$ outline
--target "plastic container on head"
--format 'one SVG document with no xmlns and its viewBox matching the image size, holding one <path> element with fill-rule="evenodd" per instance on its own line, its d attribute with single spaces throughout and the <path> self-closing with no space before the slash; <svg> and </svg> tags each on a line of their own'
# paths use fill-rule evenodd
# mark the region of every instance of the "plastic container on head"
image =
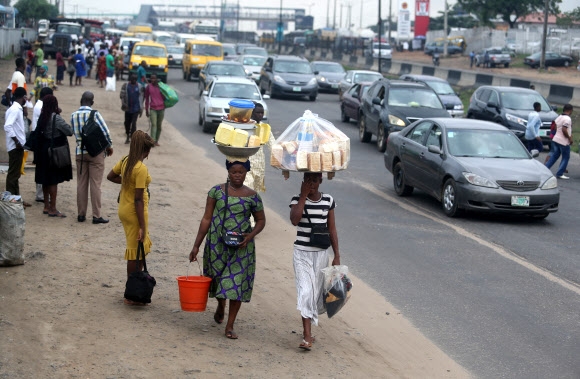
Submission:
<svg viewBox="0 0 580 379">
<path fill-rule="evenodd" d="M 246 100 L 237 99 L 233 99 L 227 104 L 230 106 L 229 113 L 229 119 L 234 122 L 245 123 L 249 122 L 251 119 L 252 112 L 255 106 L 252 101 Z"/>
</svg>

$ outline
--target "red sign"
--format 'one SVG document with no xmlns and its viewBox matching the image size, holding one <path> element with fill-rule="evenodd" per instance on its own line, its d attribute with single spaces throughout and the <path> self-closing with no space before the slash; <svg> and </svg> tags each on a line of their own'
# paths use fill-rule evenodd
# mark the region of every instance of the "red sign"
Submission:
<svg viewBox="0 0 580 379">
<path fill-rule="evenodd" d="M 415 37 L 420 36 L 425 36 L 428 30 L 429 24 L 429 0 L 416 0 L 415 5 Z"/>
</svg>

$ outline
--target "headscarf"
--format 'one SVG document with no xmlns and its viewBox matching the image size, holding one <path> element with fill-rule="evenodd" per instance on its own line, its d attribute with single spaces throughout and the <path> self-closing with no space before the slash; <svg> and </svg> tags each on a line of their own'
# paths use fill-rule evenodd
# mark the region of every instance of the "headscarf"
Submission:
<svg viewBox="0 0 580 379">
<path fill-rule="evenodd" d="M 42 77 L 47 77 L 48 75 L 48 66 L 45 64 L 44 63 L 41 67 L 43 70 L 44 68 L 44 74 L 43 72 Z"/>
<path fill-rule="evenodd" d="M 238 161 L 232 161 L 226 160 L 226 167 L 229 172 L 229 169 L 235 165 L 241 165 L 247 170 L 245 171 L 250 171 L 251 167 L 249 159 L 244 162 Z"/>
<path fill-rule="evenodd" d="M 44 131 L 49 123 L 53 113 L 56 113 L 58 109 L 58 102 L 56 97 L 52 95 L 46 95 L 43 99 L 43 107 L 42 105 L 41 113 L 39 117 L 37 126 L 40 131 Z"/>
</svg>

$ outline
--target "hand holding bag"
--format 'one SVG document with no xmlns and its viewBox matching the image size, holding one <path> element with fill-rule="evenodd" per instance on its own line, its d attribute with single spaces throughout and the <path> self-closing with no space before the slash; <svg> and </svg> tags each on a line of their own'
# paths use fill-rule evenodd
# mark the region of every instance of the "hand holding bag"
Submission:
<svg viewBox="0 0 580 379">
<path fill-rule="evenodd" d="M 325 250 L 329 248 L 331 245 L 329 230 L 326 224 L 313 224 L 309 216 L 308 212 L 306 208 L 303 209 L 308 219 L 311 226 L 310 240 L 310 244 L 315 247 L 317 247 Z"/>
<path fill-rule="evenodd" d="M 72 165 L 69 147 L 68 143 L 58 147 L 54 147 L 54 132 L 56 128 L 55 118 L 57 117 L 54 113 L 52 121 L 52 126 L 51 145 L 48 150 L 49 162 L 51 168 L 61 169 L 66 167 Z"/>
<path fill-rule="evenodd" d="M 137 271 L 130 274 L 126 283 L 126 287 L 124 297 L 129 300 L 140 303 L 151 303 L 151 298 L 156 282 L 155 278 L 148 274 L 145 258 L 144 247 L 142 242 L 139 242 L 137 252 L 137 267 L 140 267 L 139 259 L 141 254 L 142 255 L 144 271 Z"/>
<path fill-rule="evenodd" d="M 244 239 L 244 235 L 241 233 L 232 231 L 222 230 L 222 239 L 225 245 L 234 247 L 239 245 Z M 225 220 L 226 214 L 226 210 L 229 208 L 228 203 L 228 188 L 229 182 L 226 182 L 225 187 L 225 198 L 224 217 Z M 224 229 L 223 224 L 224 220 L 222 219 L 222 229 Z"/>
</svg>

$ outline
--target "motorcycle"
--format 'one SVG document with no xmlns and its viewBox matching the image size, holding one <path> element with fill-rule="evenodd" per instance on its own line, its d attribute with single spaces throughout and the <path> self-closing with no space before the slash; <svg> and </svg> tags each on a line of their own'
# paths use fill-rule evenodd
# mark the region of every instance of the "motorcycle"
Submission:
<svg viewBox="0 0 580 379">
<path fill-rule="evenodd" d="M 439 66 L 440 61 L 440 57 L 439 53 L 435 52 L 436 53 L 433 53 L 432 59 L 434 66 Z"/>
</svg>

